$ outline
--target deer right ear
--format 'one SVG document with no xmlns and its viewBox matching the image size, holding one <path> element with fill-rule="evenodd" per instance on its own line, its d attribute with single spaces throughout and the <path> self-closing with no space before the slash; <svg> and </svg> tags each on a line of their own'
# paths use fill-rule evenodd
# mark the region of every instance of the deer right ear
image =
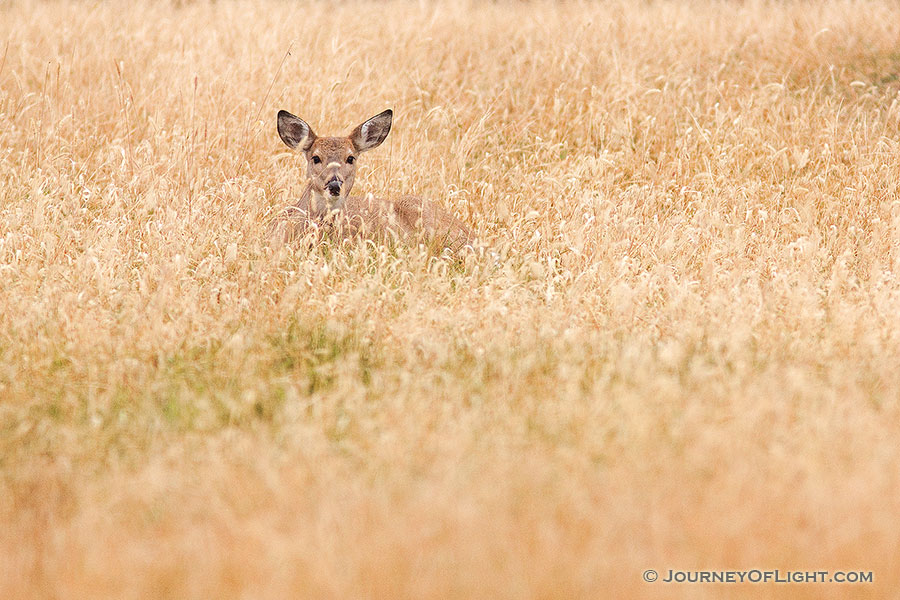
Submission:
<svg viewBox="0 0 900 600">
<path fill-rule="evenodd" d="M 286 111 L 280 110 L 277 115 L 277 129 L 280 137 L 287 146 L 293 149 L 299 149 L 305 152 L 311 147 L 316 138 L 308 124 L 301 119 Z"/>
<path fill-rule="evenodd" d="M 349 137 L 357 152 L 361 152 L 373 149 L 381 144 L 385 139 L 390 131 L 392 122 L 392 110 L 389 109 L 371 118 L 355 128 Z"/>
</svg>

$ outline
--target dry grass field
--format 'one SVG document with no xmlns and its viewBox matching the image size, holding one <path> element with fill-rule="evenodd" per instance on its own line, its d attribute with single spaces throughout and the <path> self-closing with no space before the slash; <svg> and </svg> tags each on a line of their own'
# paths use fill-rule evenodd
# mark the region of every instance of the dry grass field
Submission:
<svg viewBox="0 0 900 600">
<path fill-rule="evenodd" d="M 900 6 L 893 2 L 277 2 L 49 2 L 0 0 L 0 598 L 236 598 L 511 599 L 672 597 L 898 598 L 900 588 Z M 453 260 L 413 247 L 390 248 L 364 243 L 280 249 L 267 244 L 266 225 L 304 187 L 301 164 L 275 134 L 275 112 L 283 108 L 303 117 L 321 134 L 340 134 L 387 107 L 395 109 L 394 129 L 383 146 L 362 158 L 355 193 L 417 193 L 442 204 L 475 230 L 488 250 Z M 655 570 L 871 570 L 873 584 L 646 584 L 642 572 Z"/>
</svg>

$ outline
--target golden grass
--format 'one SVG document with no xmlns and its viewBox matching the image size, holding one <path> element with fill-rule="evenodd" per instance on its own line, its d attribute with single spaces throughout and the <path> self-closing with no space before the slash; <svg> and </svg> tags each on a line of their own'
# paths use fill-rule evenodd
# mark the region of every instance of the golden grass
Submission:
<svg viewBox="0 0 900 600">
<path fill-rule="evenodd" d="M 896 597 L 900 576 L 900 105 L 900 10 L 893 2 L 311 3 L 254 1 L 178 4 L 10 1 L 0 7 L 0 598 L 325 598 Z M 356 193 L 417 193 L 443 204 L 476 230 L 500 259 L 470 256 L 460 265 L 417 250 L 360 246 L 270 250 L 263 235 L 269 220 L 303 188 L 298 163 L 275 135 L 275 111 L 285 107 L 324 134 L 338 134 L 389 106 L 395 110 L 394 130 L 383 147 L 362 158 Z M 873 570 L 874 584 L 714 586 L 646 584 L 640 576 L 647 569 Z"/>
</svg>

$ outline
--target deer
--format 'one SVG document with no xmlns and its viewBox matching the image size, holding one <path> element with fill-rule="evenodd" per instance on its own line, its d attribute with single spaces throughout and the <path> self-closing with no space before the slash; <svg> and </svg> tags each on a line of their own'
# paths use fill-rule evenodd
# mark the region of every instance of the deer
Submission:
<svg viewBox="0 0 900 600">
<path fill-rule="evenodd" d="M 472 244 L 472 235 L 464 224 L 440 206 L 416 196 L 404 195 L 395 200 L 382 199 L 369 194 L 363 197 L 350 195 L 357 171 L 359 155 L 381 145 L 391 131 L 393 111 L 388 109 L 360 124 L 348 136 L 318 137 L 304 120 L 284 110 L 277 112 L 277 131 L 282 141 L 290 148 L 301 153 L 309 180 L 299 199 L 270 224 L 270 239 L 289 244 L 300 239 L 320 240 L 324 236 L 340 241 L 359 238 L 382 242 L 422 243 L 434 250 L 457 255 L 467 246 Z"/>
</svg>

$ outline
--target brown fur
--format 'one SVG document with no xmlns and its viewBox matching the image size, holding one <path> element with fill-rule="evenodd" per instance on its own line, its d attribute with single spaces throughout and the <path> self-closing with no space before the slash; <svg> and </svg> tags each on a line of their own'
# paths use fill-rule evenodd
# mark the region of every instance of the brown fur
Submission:
<svg viewBox="0 0 900 600">
<path fill-rule="evenodd" d="M 372 239 L 383 243 L 397 240 L 407 243 L 423 243 L 438 251 L 447 249 L 456 254 L 473 241 L 467 227 L 438 205 L 414 196 L 403 196 L 395 201 L 372 197 L 348 196 L 355 179 L 358 154 L 380 145 L 390 131 L 392 112 L 386 111 L 355 128 L 348 137 L 317 137 L 306 123 L 294 116 L 281 110 L 278 117 L 279 134 L 288 146 L 302 151 L 307 162 L 307 174 L 310 181 L 300 199 L 275 219 L 270 227 L 270 238 L 277 242 L 292 243 L 304 238 L 314 241 L 326 236 L 336 240 L 359 238 Z M 328 187 L 341 188 L 337 195 Z"/>
</svg>

